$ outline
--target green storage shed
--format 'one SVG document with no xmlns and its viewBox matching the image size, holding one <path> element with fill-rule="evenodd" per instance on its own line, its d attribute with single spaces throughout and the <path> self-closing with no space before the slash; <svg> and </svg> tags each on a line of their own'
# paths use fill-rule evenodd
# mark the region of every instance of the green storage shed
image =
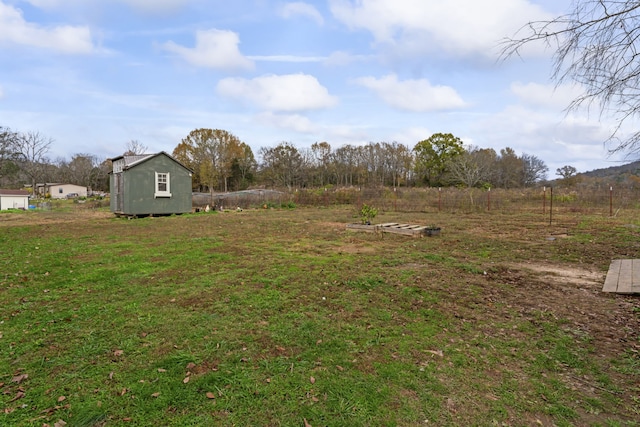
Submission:
<svg viewBox="0 0 640 427">
<path fill-rule="evenodd" d="M 110 174 L 110 210 L 117 215 L 138 216 L 165 215 L 187 213 L 192 211 L 192 171 L 165 152 L 155 154 L 133 155 L 124 155 L 111 159 L 113 168 Z"/>
</svg>

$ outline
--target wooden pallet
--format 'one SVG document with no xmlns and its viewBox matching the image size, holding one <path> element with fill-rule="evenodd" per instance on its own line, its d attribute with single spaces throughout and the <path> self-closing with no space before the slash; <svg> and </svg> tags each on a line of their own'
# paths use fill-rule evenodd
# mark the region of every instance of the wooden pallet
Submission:
<svg viewBox="0 0 640 427">
<path fill-rule="evenodd" d="M 611 262 L 602 291 L 623 294 L 640 294 L 640 259 L 618 259 Z"/>
<path fill-rule="evenodd" d="M 440 228 L 436 228 L 428 226 L 411 224 L 391 223 L 386 223 L 382 224 L 371 225 L 355 224 L 347 224 L 347 229 L 354 231 L 377 232 L 392 233 L 413 236 L 434 236 L 440 234 Z"/>
</svg>

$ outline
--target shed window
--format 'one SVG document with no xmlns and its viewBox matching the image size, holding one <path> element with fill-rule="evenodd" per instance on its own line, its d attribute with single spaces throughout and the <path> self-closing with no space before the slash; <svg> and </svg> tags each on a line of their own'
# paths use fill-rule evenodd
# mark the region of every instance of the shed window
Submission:
<svg viewBox="0 0 640 427">
<path fill-rule="evenodd" d="M 155 172 L 155 198 L 162 197 L 171 197 L 170 186 L 170 173 L 166 172 L 167 173 L 163 173 Z"/>
</svg>

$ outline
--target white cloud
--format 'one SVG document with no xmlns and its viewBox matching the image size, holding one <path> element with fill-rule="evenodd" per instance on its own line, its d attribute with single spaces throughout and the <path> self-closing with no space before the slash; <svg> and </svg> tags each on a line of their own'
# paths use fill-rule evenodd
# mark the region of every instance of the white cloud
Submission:
<svg viewBox="0 0 640 427">
<path fill-rule="evenodd" d="M 511 91 L 524 103 L 531 106 L 556 108 L 563 109 L 569 106 L 572 101 L 584 93 L 579 86 L 571 84 L 556 86 L 552 84 L 526 83 L 515 82 L 511 84 Z"/>
<path fill-rule="evenodd" d="M 293 2 L 291 3 L 286 3 L 281 10 L 281 15 L 285 18 L 290 18 L 294 16 L 304 16 L 310 18 L 315 21 L 319 25 L 324 25 L 324 20 L 322 16 L 318 10 L 313 6 L 307 3 L 301 2 Z"/>
<path fill-rule="evenodd" d="M 411 127 L 400 132 L 393 134 L 391 139 L 400 143 L 404 144 L 411 149 L 413 149 L 417 143 L 426 139 L 427 139 L 435 133 L 431 130 L 424 127 Z"/>
<path fill-rule="evenodd" d="M 437 0 L 330 0 L 330 7 L 334 16 L 352 29 L 357 30 L 363 29 L 371 32 L 378 44 L 393 46 L 396 51 L 407 53 L 442 51 L 455 56 L 479 55 L 493 59 L 497 53 L 496 45 L 503 38 L 511 35 L 520 27 L 530 21 L 551 18 L 540 7 L 526 0 L 451 0 L 447 1 Z"/>
<path fill-rule="evenodd" d="M 44 27 L 25 21 L 21 10 L 0 2 L 0 44 L 27 46 L 51 50 L 67 54 L 86 54 L 94 51 L 90 28 L 84 26 L 72 26 L 66 25 L 50 27 Z"/>
<path fill-rule="evenodd" d="M 574 165 L 580 172 L 594 168 L 588 166 L 607 158 L 607 152 L 604 142 L 608 139 L 611 129 L 607 123 L 590 121 L 585 115 L 575 114 L 564 116 L 552 110 L 534 109 L 521 105 L 512 105 L 495 114 L 489 115 L 482 121 L 477 122 L 472 130 L 479 146 L 499 150 L 506 147 L 513 147 L 520 154 L 525 153 L 532 154 L 544 160 L 550 170 L 551 178 L 556 168 L 566 165 Z"/>
<path fill-rule="evenodd" d="M 222 79 L 217 86 L 217 91 L 220 95 L 252 104 L 261 109 L 271 111 L 301 111 L 319 109 L 331 107 L 337 103 L 337 99 L 329 94 L 328 90 L 318 82 L 315 77 L 304 74 L 291 74 L 287 75 L 271 75 L 259 77 L 253 79 L 233 78 Z"/>
<path fill-rule="evenodd" d="M 399 81 L 396 75 L 392 74 L 378 79 L 371 77 L 364 77 L 356 79 L 355 82 L 372 90 L 389 105 L 395 108 L 408 111 L 421 112 L 444 110 L 465 107 L 465 103 L 457 92 L 452 88 L 448 86 L 432 86 L 428 80 L 423 79 Z"/>
<path fill-rule="evenodd" d="M 276 114 L 269 112 L 265 112 L 258 115 L 258 118 L 260 122 L 282 129 L 290 130 L 301 133 L 312 133 L 317 132 L 318 128 L 306 117 L 298 114 Z"/>
<path fill-rule="evenodd" d="M 341 51 L 337 51 L 332 53 L 324 60 L 324 64 L 330 67 L 343 67 L 354 63 L 367 61 L 377 58 L 375 56 L 365 55 L 354 55 L 347 52 Z"/>
<path fill-rule="evenodd" d="M 168 51 L 176 54 L 192 65 L 203 67 L 226 70 L 230 71 L 252 69 L 254 63 L 241 54 L 238 48 L 240 41 L 238 35 L 231 31 L 212 29 L 205 31 L 198 31 L 196 34 L 196 44 L 194 48 L 186 48 L 171 41 L 164 44 L 163 48 Z"/>
</svg>

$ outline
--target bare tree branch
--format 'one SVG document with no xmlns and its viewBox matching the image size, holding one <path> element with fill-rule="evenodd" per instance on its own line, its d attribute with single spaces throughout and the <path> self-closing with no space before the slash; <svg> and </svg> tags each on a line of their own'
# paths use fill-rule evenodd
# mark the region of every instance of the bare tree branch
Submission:
<svg viewBox="0 0 640 427">
<path fill-rule="evenodd" d="M 524 47 L 534 43 L 541 42 L 555 50 L 551 77 L 558 85 L 571 81 L 582 86 L 585 92 L 573 100 L 568 107 L 568 112 L 582 107 L 599 109 L 601 115 L 612 114 L 618 122 L 606 143 L 610 146 L 610 153 L 625 152 L 630 155 L 640 154 L 640 130 L 628 136 L 623 134 L 623 123 L 638 118 L 640 111 L 640 67 L 638 47 L 640 36 L 640 2 L 629 0 L 576 0 L 569 13 L 547 21 L 537 21 L 526 24 L 512 37 L 504 39 L 501 44 L 501 58 L 506 59 L 520 54 Z"/>
</svg>

